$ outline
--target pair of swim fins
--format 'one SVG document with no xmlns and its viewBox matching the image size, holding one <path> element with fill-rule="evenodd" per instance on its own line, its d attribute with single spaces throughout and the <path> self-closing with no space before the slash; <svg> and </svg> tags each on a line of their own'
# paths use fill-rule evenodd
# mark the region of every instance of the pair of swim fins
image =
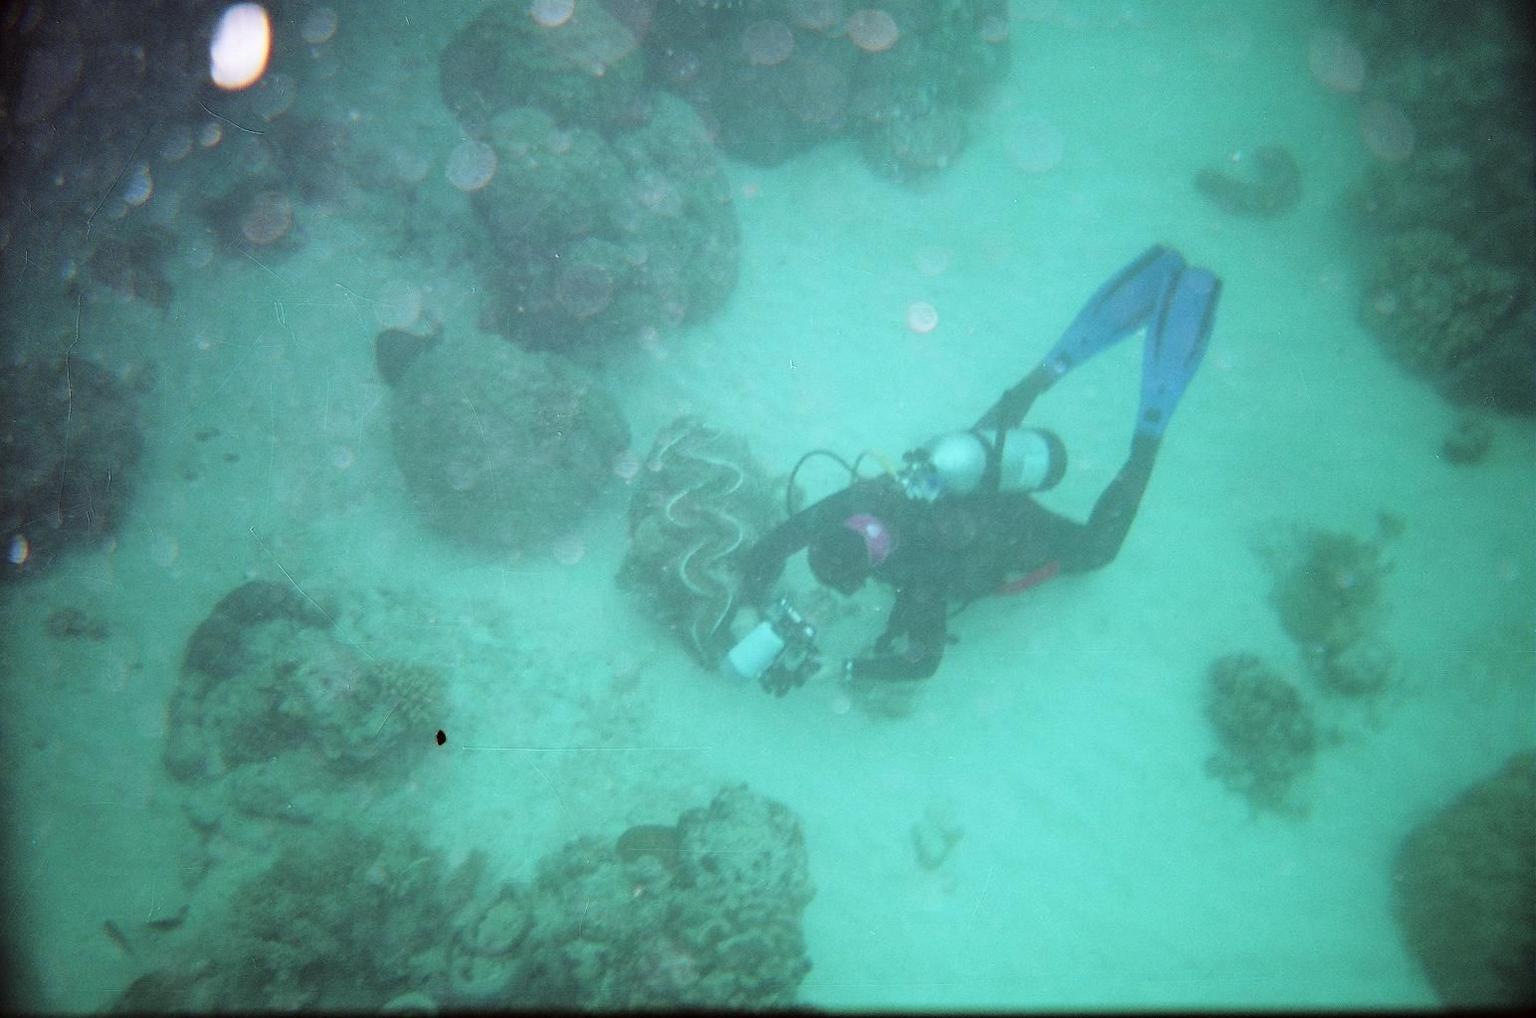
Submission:
<svg viewBox="0 0 1536 1018">
<path fill-rule="evenodd" d="M 1221 289 L 1221 280 L 1204 268 L 1189 266 L 1178 252 L 1164 245 L 1155 245 L 1106 282 L 1089 300 L 1042 362 L 1042 368 L 1052 381 L 1119 340 L 1145 326 L 1147 330 L 1136 431 L 1156 437 L 1162 434 L 1207 348 Z"/>
</svg>

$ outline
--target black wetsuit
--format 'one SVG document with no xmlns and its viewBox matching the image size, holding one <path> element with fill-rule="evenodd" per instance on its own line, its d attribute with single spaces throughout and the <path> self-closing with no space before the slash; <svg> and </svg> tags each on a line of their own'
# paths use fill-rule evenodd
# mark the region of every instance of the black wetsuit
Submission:
<svg viewBox="0 0 1536 1018">
<path fill-rule="evenodd" d="M 908 497 L 892 477 L 861 481 L 802 510 L 769 532 L 749 551 L 744 563 L 743 598 L 762 607 L 787 558 L 809 544 L 824 528 L 841 527 L 849 516 L 866 513 L 880 518 L 892 533 L 892 550 L 870 575 L 895 589 L 895 602 L 872 656 L 854 659 L 849 665 L 852 676 L 900 680 L 928 678 L 937 668 L 946 644 L 946 621 L 949 603 L 964 604 L 979 597 L 1021 589 L 1057 574 L 1094 570 L 1112 561 L 1124 541 L 1150 476 L 1160 439 L 1137 433 L 1130 457 L 1097 501 L 1087 523 L 1080 523 L 1046 509 L 1027 493 L 993 493 L 943 497 L 931 502 Z"/>
</svg>

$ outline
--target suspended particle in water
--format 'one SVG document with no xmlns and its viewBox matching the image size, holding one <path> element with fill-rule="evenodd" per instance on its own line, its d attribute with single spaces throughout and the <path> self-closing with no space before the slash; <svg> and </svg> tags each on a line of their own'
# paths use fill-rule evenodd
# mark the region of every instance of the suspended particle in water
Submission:
<svg viewBox="0 0 1536 1018">
<path fill-rule="evenodd" d="M 1415 131 L 1403 110 L 1395 104 L 1384 100 L 1370 100 L 1361 109 L 1361 131 L 1367 149 L 1383 162 L 1398 163 L 1406 161 L 1415 149 Z"/>
<path fill-rule="evenodd" d="M 454 187 L 467 193 L 476 191 L 488 184 L 494 175 L 497 167 L 497 157 L 495 151 L 487 144 L 472 140 L 459 143 L 450 154 L 446 169 L 446 177 Z"/>
<path fill-rule="evenodd" d="M 1038 114 L 1028 114 L 1021 119 L 1014 129 L 1008 147 L 1015 165 L 1027 173 L 1045 173 L 1058 166 L 1065 154 L 1065 139 L 1061 131 L 1052 121 Z"/>
<path fill-rule="evenodd" d="M 930 277 L 935 277 L 947 271 L 952 259 L 952 253 L 949 249 L 941 247 L 925 247 L 917 252 L 914 258 L 915 264 L 921 274 Z"/>
<path fill-rule="evenodd" d="M 1010 25 L 1006 15 L 989 15 L 983 18 L 979 31 L 980 36 L 984 42 L 991 44 L 1000 44 L 1007 41 L 1010 35 Z"/>
<path fill-rule="evenodd" d="M 175 125 L 169 130 L 160 147 L 160 157 L 167 162 L 173 163 L 178 162 L 189 154 L 192 148 L 194 140 L 190 129 L 184 125 Z"/>
<path fill-rule="evenodd" d="M 577 262 L 566 267 L 556 281 L 555 296 L 560 305 L 575 318 L 582 319 L 590 318 L 607 308 L 614 294 L 614 281 L 608 271 L 600 266 L 589 263 Z"/>
<path fill-rule="evenodd" d="M 139 207 L 149 200 L 154 191 L 153 179 L 148 165 L 140 162 L 126 175 L 121 194 L 122 199 L 129 207 Z"/>
<path fill-rule="evenodd" d="M 1314 80 L 1329 90 L 1341 93 L 1357 93 L 1363 88 L 1365 77 L 1365 61 L 1362 52 L 1342 33 L 1331 30 L 1323 30 L 1314 34 L 1309 42 L 1308 55 L 1309 69 Z"/>
<path fill-rule="evenodd" d="M 564 155 L 570 152 L 574 144 L 575 139 L 571 131 L 557 128 L 550 131 L 543 140 L 545 149 L 554 155 Z"/>
<path fill-rule="evenodd" d="M 781 64 L 790 57 L 794 49 L 794 37 L 789 27 L 777 20 L 765 20 L 752 23 L 743 30 L 741 38 L 742 48 L 751 64 L 766 67 Z"/>
<path fill-rule="evenodd" d="M 240 230 L 243 237 L 252 244 L 258 246 L 268 246 L 283 238 L 291 229 L 293 218 L 293 207 L 289 198 L 281 192 L 267 191 L 258 194 L 252 199 L 252 203 L 240 220 Z"/>
<path fill-rule="evenodd" d="M 551 554 L 555 561 L 564 566 L 574 566 L 584 558 L 586 551 L 584 543 L 578 536 L 568 535 L 556 541 L 551 547 Z"/>
<path fill-rule="evenodd" d="M 939 320 L 938 312 L 932 303 L 924 301 L 914 301 L 907 307 L 906 322 L 909 330 L 917 334 L 926 334 L 931 332 L 937 327 Z"/>
<path fill-rule="evenodd" d="M 662 210 L 665 205 L 673 212 L 680 210 L 680 198 L 674 194 L 671 182 L 663 174 L 650 170 L 641 170 L 637 175 L 633 186 L 636 199 L 645 208 L 653 210 Z"/>
<path fill-rule="evenodd" d="M 670 352 L 664 344 L 660 332 L 655 326 L 647 325 L 642 328 L 638 334 L 637 340 L 642 348 L 654 359 L 658 361 L 666 360 Z"/>
<path fill-rule="evenodd" d="M 546 28 L 557 28 L 566 24 L 574 14 L 575 0 L 532 0 L 529 6 L 529 15 L 535 23 Z"/>
<path fill-rule="evenodd" d="M 789 0 L 788 10 L 791 18 L 798 27 L 812 31 L 824 32 L 837 26 L 842 22 L 843 16 L 842 0 Z"/>
<path fill-rule="evenodd" d="M 898 26 L 890 14 L 879 8 L 867 8 L 856 11 L 847 18 L 846 33 L 849 39 L 862 50 L 871 53 L 883 52 L 895 45 L 899 38 Z"/>
<path fill-rule="evenodd" d="M 162 568 L 168 568 L 177 562 L 180 556 L 179 544 L 173 535 L 163 532 L 158 532 L 151 540 L 149 551 L 150 560 L 156 565 Z"/>
<path fill-rule="evenodd" d="M 270 122 L 285 113 L 293 104 L 297 95 L 298 86 L 296 80 L 290 76 L 278 72 L 266 77 L 251 93 L 251 109 L 264 120 Z"/>
<path fill-rule="evenodd" d="M 24 564 L 30 556 L 30 545 L 24 535 L 17 534 L 13 536 L 9 544 L 7 557 L 10 564 L 18 566 Z"/>
<path fill-rule="evenodd" d="M 339 21 L 337 13 L 330 7 L 320 7 L 310 11 L 302 23 L 301 34 L 305 42 L 313 46 L 322 45 L 332 39 L 338 27 Z"/>
<path fill-rule="evenodd" d="M 408 185 L 420 184 L 430 173 L 430 161 L 425 154 L 417 149 L 405 146 L 399 146 L 392 150 L 390 157 L 396 179 L 401 183 Z"/>
<path fill-rule="evenodd" d="M 386 293 L 374 306 L 374 318 L 380 326 L 387 329 L 407 330 L 416 324 L 420 318 L 423 308 L 424 295 L 419 287 L 403 282 L 396 282 L 386 287 Z"/>
</svg>

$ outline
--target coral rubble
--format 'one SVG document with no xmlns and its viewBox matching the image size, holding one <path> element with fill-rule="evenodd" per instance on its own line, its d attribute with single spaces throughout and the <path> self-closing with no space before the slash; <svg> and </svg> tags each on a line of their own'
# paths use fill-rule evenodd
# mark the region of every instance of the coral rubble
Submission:
<svg viewBox="0 0 1536 1018">
<path fill-rule="evenodd" d="M 739 785 L 722 789 L 707 807 L 685 810 L 664 840 L 670 849 L 658 860 L 654 834 L 645 852 L 625 851 L 626 839 L 579 838 L 539 860 L 531 883 L 488 880 L 490 854 L 477 850 L 450 871 L 439 852 L 409 834 L 364 829 L 347 820 L 286 829 L 274 862 L 237 886 L 223 913 L 204 924 L 180 953 L 132 983 L 116 1001 L 116 1011 L 186 1011 L 317 1008 L 328 1010 L 549 1007 L 595 1009 L 706 1007 L 750 1009 L 790 1006 L 809 967 L 799 917 L 813 895 L 800 823 L 788 809 Z"/>
<path fill-rule="evenodd" d="M 1250 802 L 1252 809 L 1296 816 L 1305 811 L 1293 793 L 1293 785 L 1311 770 L 1320 739 L 1312 713 L 1296 687 L 1282 678 L 1255 656 L 1235 653 L 1214 661 L 1209 669 L 1205 693 L 1205 714 L 1218 739 L 1220 749 L 1207 761 L 1207 771 Z"/>
<path fill-rule="evenodd" d="M 737 785 L 720 791 L 708 807 L 686 810 L 668 836 L 658 825 L 647 825 L 643 836 L 627 834 L 616 843 L 582 837 L 540 861 L 532 886 L 503 888 L 488 898 L 455 941 L 449 974 L 452 999 L 466 1007 L 494 1004 L 590 1009 L 685 1007 L 763 1008 L 792 1005 L 798 985 L 809 969 L 799 915 L 813 895 L 799 821 L 783 806 Z"/>
<path fill-rule="evenodd" d="M 1296 643 L 1309 670 L 1329 691 L 1357 697 L 1382 691 L 1389 683 L 1396 667 L 1391 649 L 1376 635 L 1385 613 L 1383 582 L 1391 567 L 1384 554 L 1385 545 L 1400 525 L 1390 514 L 1382 515 L 1379 532 L 1372 540 L 1318 528 L 1305 528 L 1295 533 L 1291 541 L 1268 549 L 1276 577 L 1270 596 L 1285 631 Z"/>
<path fill-rule="evenodd" d="M 323 797 L 354 778 L 390 773 L 419 759 L 441 723 L 446 704 L 446 679 L 436 667 L 365 655 L 336 638 L 329 613 L 289 586 L 253 580 L 225 596 L 189 639 L 184 664 L 168 704 L 164 763 L 173 777 L 191 784 L 205 801 L 209 790 L 242 815 L 306 822 L 323 813 Z"/>
</svg>

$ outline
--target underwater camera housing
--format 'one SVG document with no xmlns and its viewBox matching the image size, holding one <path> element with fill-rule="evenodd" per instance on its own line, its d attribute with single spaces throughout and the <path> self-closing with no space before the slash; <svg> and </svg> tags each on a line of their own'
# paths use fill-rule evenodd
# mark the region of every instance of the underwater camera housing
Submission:
<svg viewBox="0 0 1536 1018">
<path fill-rule="evenodd" d="M 765 612 L 764 618 L 725 655 L 725 670 L 743 679 L 760 681 L 766 689 L 780 694 L 805 682 L 820 667 L 820 656 L 815 645 L 816 629 L 786 598 L 782 598 Z"/>
</svg>

